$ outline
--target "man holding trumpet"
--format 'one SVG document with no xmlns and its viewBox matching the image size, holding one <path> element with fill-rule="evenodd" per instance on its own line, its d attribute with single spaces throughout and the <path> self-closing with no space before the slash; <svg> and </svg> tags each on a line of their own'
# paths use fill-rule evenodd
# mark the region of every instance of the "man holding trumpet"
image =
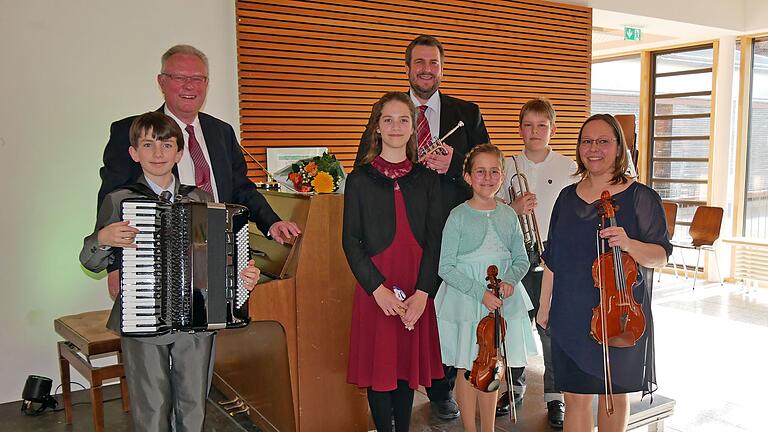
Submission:
<svg viewBox="0 0 768 432">
<path fill-rule="evenodd" d="M 440 174 L 444 222 L 453 208 L 471 197 L 471 191 L 463 179 L 462 170 L 465 156 L 473 147 L 490 141 L 480 110 L 476 104 L 443 94 L 438 90 L 442 80 L 445 52 L 441 42 L 433 36 L 421 35 L 412 40 L 405 51 L 405 69 L 410 85 L 409 94 L 418 111 L 416 128 L 418 147 L 419 162 Z M 446 378 L 433 381 L 433 385 L 427 391 L 437 417 L 443 419 L 453 419 L 459 417 L 459 410 L 452 393 L 456 375 L 455 369 L 444 365 Z M 367 151 L 369 138 L 363 134 L 356 158 L 356 166 Z"/>
<path fill-rule="evenodd" d="M 575 181 L 576 164 L 573 160 L 554 151 L 548 144 L 556 131 L 555 121 L 556 113 L 551 103 L 546 98 L 535 98 L 527 102 L 521 109 L 519 116 L 519 131 L 525 145 L 522 154 L 506 158 L 505 163 L 506 171 L 505 180 L 497 196 L 512 207 L 520 219 L 527 248 L 533 251 L 531 268 L 522 281 L 534 307 L 528 314 L 533 320 L 538 312 L 543 270 L 538 259 L 546 246 L 546 242 L 552 209 L 561 190 Z M 548 420 L 552 427 L 562 428 L 565 408 L 562 394 L 555 389 L 549 337 L 548 331 L 537 325 L 537 329 L 542 345 L 545 368 L 544 379 L 544 399 L 547 404 Z M 510 368 L 515 405 L 522 403 L 525 388 L 524 368 Z M 509 397 L 506 391 L 497 402 L 497 415 L 506 415 L 510 408 Z"/>
<path fill-rule="evenodd" d="M 420 162 L 440 174 L 443 203 L 445 210 L 444 219 L 454 207 L 470 198 L 471 194 L 462 177 L 462 167 L 466 153 L 475 146 L 490 141 L 479 107 L 473 103 L 449 96 L 439 91 L 439 87 L 442 81 L 445 56 L 444 48 L 439 40 L 433 36 L 421 35 L 412 40 L 405 51 L 405 70 L 410 83 L 409 94 L 418 111 L 416 128 Z M 367 150 L 367 137 L 363 136 L 357 154 L 356 165 Z M 445 137 L 443 142 L 437 139 Z"/>
</svg>

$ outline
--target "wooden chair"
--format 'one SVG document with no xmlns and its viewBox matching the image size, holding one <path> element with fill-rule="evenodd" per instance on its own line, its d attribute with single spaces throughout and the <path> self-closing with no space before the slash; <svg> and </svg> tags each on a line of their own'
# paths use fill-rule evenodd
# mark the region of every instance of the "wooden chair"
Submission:
<svg viewBox="0 0 768 432">
<path fill-rule="evenodd" d="M 89 381 L 91 386 L 90 391 L 94 428 L 96 432 L 104 432 L 104 415 L 102 391 L 102 384 L 104 380 L 120 378 L 121 394 L 124 412 L 129 412 L 128 390 L 122 363 L 120 337 L 105 327 L 110 310 L 102 310 L 61 317 L 54 321 L 55 331 L 66 340 L 58 342 L 58 350 L 61 374 L 62 391 L 66 424 L 72 424 L 72 401 L 70 383 L 70 364 Z M 93 365 L 90 360 L 92 356 L 102 356 L 106 354 L 117 354 L 118 364 L 99 367 Z"/>
<path fill-rule="evenodd" d="M 629 172 L 635 174 L 637 173 L 638 149 L 636 140 L 637 136 L 636 131 L 636 116 L 633 114 L 615 114 L 614 116 L 620 126 L 625 137 L 626 145 L 631 161 L 630 160 L 631 167 L 628 168 Z"/>
<path fill-rule="evenodd" d="M 723 215 L 723 209 L 719 207 L 703 206 L 699 206 L 695 212 L 690 226 L 689 233 L 691 240 L 687 242 L 676 241 L 672 243 L 674 247 L 697 250 L 697 261 L 694 270 L 694 276 L 693 289 L 695 289 L 699 263 L 702 250 L 715 253 L 715 260 L 718 277 L 722 285 L 722 280 L 718 262 L 716 249 L 714 247 L 714 242 L 719 238 Z M 686 266 L 683 256 L 683 268 Z"/>
<path fill-rule="evenodd" d="M 677 203 L 666 201 L 662 202 L 664 208 L 667 225 L 668 237 L 671 242 L 675 234 L 676 222 L 676 218 L 679 207 Z M 677 266 L 676 262 L 674 258 L 674 253 L 670 257 L 676 277 L 678 276 Z M 659 272 L 659 283 L 661 279 L 661 272 Z"/>
</svg>

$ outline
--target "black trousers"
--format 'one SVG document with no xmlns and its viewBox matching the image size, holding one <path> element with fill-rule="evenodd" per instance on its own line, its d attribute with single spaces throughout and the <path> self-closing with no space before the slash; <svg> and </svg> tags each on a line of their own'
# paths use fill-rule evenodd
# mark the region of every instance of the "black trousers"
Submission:
<svg viewBox="0 0 768 432">
<path fill-rule="evenodd" d="M 454 387 L 457 374 L 457 371 L 455 367 L 443 364 L 443 366 L 445 377 L 443 378 L 432 381 L 432 386 L 426 389 L 429 400 L 435 402 L 442 402 L 453 398 L 453 394 L 452 392 Z"/>
<path fill-rule="evenodd" d="M 370 388 L 367 389 L 368 401 L 377 432 L 390 432 L 392 428 L 392 418 L 394 417 L 396 432 L 408 432 L 413 403 L 414 391 L 408 387 L 408 381 L 398 380 L 398 385 L 395 390 L 382 392 L 375 391 Z"/>
<path fill-rule="evenodd" d="M 551 343 L 548 329 L 543 329 L 537 324 L 537 331 L 542 344 L 545 370 L 544 373 L 544 391 L 545 395 L 559 393 L 555 390 L 554 377 L 554 368 L 552 362 Z M 529 296 L 533 305 L 533 309 L 528 314 L 533 322 L 539 310 L 540 304 L 540 295 L 543 276 L 543 272 L 539 272 L 529 271 L 521 281 Z M 510 378 L 513 386 L 518 387 L 518 392 L 522 392 L 521 388 L 525 386 L 525 368 L 510 368 Z"/>
</svg>

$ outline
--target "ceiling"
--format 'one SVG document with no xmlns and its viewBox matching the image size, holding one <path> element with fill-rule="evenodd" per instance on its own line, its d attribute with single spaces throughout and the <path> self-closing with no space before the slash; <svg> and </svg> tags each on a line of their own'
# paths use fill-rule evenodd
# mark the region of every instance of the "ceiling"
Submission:
<svg viewBox="0 0 768 432">
<path fill-rule="evenodd" d="M 760 30 L 754 27 L 768 23 L 768 1 L 761 0 L 568 0 L 554 0 L 558 2 L 593 8 L 593 57 L 613 56 L 648 49 L 694 43 L 725 37 L 753 33 Z M 624 40 L 624 27 L 632 27 L 641 29 L 641 39 L 637 41 Z"/>
<path fill-rule="evenodd" d="M 730 35 L 737 36 L 738 32 L 731 30 L 681 22 L 609 11 L 593 9 L 593 57 L 609 56 L 642 50 L 676 45 L 687 44 L 699 41 L 714 39 Z M 637 41 L 624 40 L 624 27 L 632 27 L 641 29 L 641 39 Z"/>
</svg>

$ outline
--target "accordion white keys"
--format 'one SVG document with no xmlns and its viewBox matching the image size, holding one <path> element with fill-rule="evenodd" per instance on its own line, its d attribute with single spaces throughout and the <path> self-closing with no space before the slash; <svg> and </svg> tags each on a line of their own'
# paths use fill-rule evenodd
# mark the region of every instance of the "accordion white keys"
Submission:
<svg viewBox="0 0 768 432">
<path fill-rule="evenodd" d="M 249 293 L 238 275 L 250 258 L 247 208 L 239 205 L 204 202 L 179 202 L 171 204 L 163 201 L 147 199 L 126 199 L 121 204 L 121 218 L 140 231 L 135 238 L 136 248 L 123 248 L 120 277 L 121 309 L 121 333 L 128 336 L 154 336 L 174 331 L 205 331 L 246 326 L 249 322 L 248 303 Z"/>
</svg>

